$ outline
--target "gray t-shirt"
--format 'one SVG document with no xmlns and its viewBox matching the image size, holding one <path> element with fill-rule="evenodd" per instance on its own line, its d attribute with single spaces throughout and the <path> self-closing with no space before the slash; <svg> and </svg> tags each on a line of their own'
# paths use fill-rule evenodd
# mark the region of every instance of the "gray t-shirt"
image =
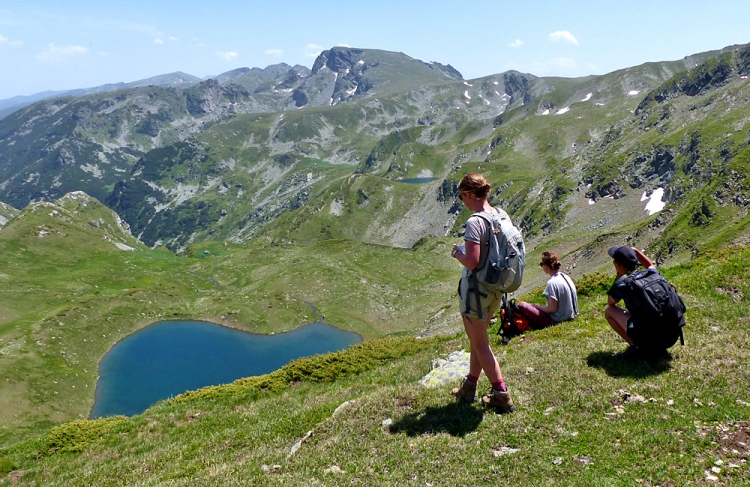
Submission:
<svg viewBox="0 0 750 487">
<path fill-rule="evenodd" d="M 572 280 L 561 272 L 550 277 L 547 282 L 546 287 L 543 293 L 544 296 L 556 300 L 558 304 L 557 311 L 549 315 L 556 321 L 560 322 L 572 319 L 575 315 L 575 310 L 577 307 L 577 291 L 575 285 Z"/>
<path fill-rule="evenodd" d="M 480 263 L 483 262 L 485 251 L 486 253 L 485 245 L 489 236 L 488 225 L 487 221 L 483 218 L 474 214 L 467 220 L 464 238 L 464 240 L 480 244 Z M 497 208 L 493 208 L 500 218 L 506 218 L 510 220 L 509 216 L 504 210 Z M 462 275 L 465 277 L 469 275 L 470 270 L 464 267 Z"/>
</svg>

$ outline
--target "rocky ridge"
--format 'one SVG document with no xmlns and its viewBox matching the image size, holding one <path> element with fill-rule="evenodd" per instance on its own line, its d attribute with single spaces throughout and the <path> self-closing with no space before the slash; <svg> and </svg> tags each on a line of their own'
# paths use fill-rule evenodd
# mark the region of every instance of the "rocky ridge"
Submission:
<svg viewBox="0 0 750 487">
<path fill-rule="evenodd" d="M 718 149 L 707 135 L 681 134 L 674 120 L 685 112 L 693 124 L 704 123 L 724 103 L 713 94 L 726 92 L 726 103 L 742 99 L 747 45 L 667 63 L 652 63 L 601 76 L 573 80 L 545 79 L 513 71 L 466 81 L 452 67 L 418 61 L 400 53 L 339 47 L 322 52 L 310 70 L 281 64 L 262 69 L 240 69 L 183 89 L 144 87 L 86 96 L 43 101 L 0 121 L 0 197 L 19 208 L 34 200 L 50 200 L 80 188 L 118 211 L 147 245 L 166 245 L 176 251 L 199 239 L 231 239 L 239 241 L 266 233 L 272 239 L 311 241 L 329 235 L 407 247 L 426 235 L 441 236 L 460 232 L 462 207 L 455 202 L 455 177 L 466 168 L 525 167 L 550 174 L 530 185 L 504 180 L 502 170 L 496 174 L 496 201 L 513 212 L 529 237 L 541 238 L 577 222 L 561 217 L 591 212 L 579 203 L 624 199 L 633 190 L 649 192 L 663 186 L 667 204 L 685 196 L 688 184 L 711 184 L 716 158 L 730 165 L 741 153 L 740 146 L 726 142 Z M 739 181 L 720 203 L 742 206 L 748 195 Z M 351 230 L 331 224 L 337 213 L 361 216 Z M 623 224 L 635 214 L 625 212 L 599 220 L 608 225 Z M 423 185 L 404 186 L 398 181 L 426 176 L 436 179 Z M 713 215 L 712 205 L 704 201 L 696 214 Z M 691 106 L 690 99 L 707 98 L 701 111 Z M 268 233 L 265 224 L 280 222 Z M 321 209 L 337 207 L 336 212 L 321 213 Z M 560 124 L 566 117 L 580 122 Z M 702 89 L 685 88 L 702 82 Z"/>
</svg>

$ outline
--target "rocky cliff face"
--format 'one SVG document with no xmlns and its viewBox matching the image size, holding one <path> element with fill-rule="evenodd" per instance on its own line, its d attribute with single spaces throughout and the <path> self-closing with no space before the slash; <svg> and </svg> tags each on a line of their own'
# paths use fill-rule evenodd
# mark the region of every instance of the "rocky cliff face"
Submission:
<svg viewBox="0 0 750 487">
<path fill-rule="evenodd" d="M 354 238 L 391 245 L 409 246 L 423 236 L 456 233 L 466 213 L 454 195 L 457 180 L 467 170 L 481 170 L 494 180 L 496 202 L 513 212 L 531 238 L 575 227 L 604 200 L 627 200 L 632 194 L 664 187 L 668 204 L 687 198 L 692 186 L 712 185 L 735 174 L 749 130 L 738 117 L 730 130 L 743 132 L 744 141 L 716 140 L 715 130 L 702 130 L 722 113 L 742 111 L 746 97 L 747 46 L 709 56 L 692 71 L 679 72 L 680 63 L 649 64 L 602 76 L 572 80 L 546 79 L 511 71 L 466 82 L 452 67 L 418 61 L 400 53 L 338 47 L 322 52 L 311 69 L 282 65 L 240 70 L 181 89 L 150 87 L 42 101 L 0 121 L 0 199 L 20 208 L 34 200 L 50 200 L 80 188 L 118 211 L 144 243 L 178 249 L 198 239 L 244 239 L 263 234 L 273 239 L 307 241 L 331 237 Z M 715 204 L 739 205 L 746 200 L 744 181 L 716 190 Z M 624 217 L 595 217 L 602 225 L 624 223 Z M 716 215 L 708 201 L 696 207 L 701 215 Z M 412 179 L 423 181 L 415 186 L 399 181 Z M 348 215 L 348 225 L 340 224 L 341 216 Z M 591 201 L 591 208 L 576 202 Z"/>
</svg>

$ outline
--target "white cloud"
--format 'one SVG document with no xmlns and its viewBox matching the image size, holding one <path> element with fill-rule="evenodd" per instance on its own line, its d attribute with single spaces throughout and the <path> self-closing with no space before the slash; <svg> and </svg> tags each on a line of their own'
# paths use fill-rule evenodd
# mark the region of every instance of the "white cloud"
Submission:
<svg viewBox="0 0 750 487">
<path fill-rule="evenodd" d="M 309 44 L 305 47 L 306 55 L 307 56 L 313 58 L 317 58 L 318 55 L 323 51 L 323 47 L 318 45 L 313 44 Z"/>
<path fill-rule="evenodd" d="M 0 45 L 7 45 L 13 47 L 18 47 L 22 45 L 22 41 L 16 40 L 11 40 L 2 35 L 0 35 Z"/>
<path fill-rule="evenodd" d="M 160 35 L 153 39 L 154 44 L 160 45 L 164 45 L 166 42 L 163 37 L 163 36 Z M 179 40 L 178 38 L 173 36 L 170 36 L 166 38 L 166 39 L 171 42 L 175 42 Z"/>
<path fill-rule="evenodd" d="M 579 42 L 575 36 L 568 31 L 557 31 L 549 34 L 549 39 L 553 42 L 566 42 L 575 45 L 579 45 Z"/>
<path fill-rule="evenodd" d="M 285 52 L 281 49 L 268 49 L 264 51 L 264 54 L 271 56 L 277 57 L 281 57 L 284 53 Z"/>
<path fill-rule="evenodd" d="M 223 59 L 228 62 L 238 57 L 238 53 L 234 51 L 229 52 L 221 51 L 217 51 L 216 54 Z"/>
<path fill-rule="evenodd" d="M 514 41 L 509 44 L 509 47 L 516 48 L 520 47 L 523 45 L 523 41 L 519 39 L 515 39 Z"/>
<path fill-rule="evenodd" d="M 51 43 L 41 52 L 36 57 L 38 60 L 48 62 L 56 62 L 63 61 L 76 56 L 84 55 L 88 53 L 88 49 L 84 47 L 75 45 L 67 46 L 58 46 Z"/>
</svg>

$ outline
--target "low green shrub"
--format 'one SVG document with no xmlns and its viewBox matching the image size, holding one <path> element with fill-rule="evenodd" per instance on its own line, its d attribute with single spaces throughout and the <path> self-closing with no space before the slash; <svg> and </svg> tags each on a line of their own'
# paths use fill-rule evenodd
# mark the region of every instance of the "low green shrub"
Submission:
<svg viewBox="0 0 750 487">
<path fill-rule="evenodd" d="M 578 295 L 583 296 L 601 295 L 606 294 L 613 283 L 615 275 L 599 272 L 585 274 L 576 280 L 576 289 Z"/>
<path fill-rule="evenodd" d="M 231 384 L 208 387 L 178 395 L 167 401 L 169 405 L 192 401 L 198 398 L 212 398 L 229 397 L 235 399 L 243 399 L 262 392 L 278 392 L 296 382 L 331 382 L 342 377 L 367 371 L 401 357 L 413 355 L 423 351 L 434 345 L 435 339 L 417 339 L 413 337 L 401 337 L 397 338 L 383 338 L 368 340 L 339 352 L 297 359 L 278 370 L 268 374 L 240 379 Z"/>
<path fill-rule="evenodd" d="M 0 457 L 0 478 L 5 476 L 14 470 L 15 470 L 15 466 L 13 462 L 9 459 L 4 457 Z"/>
<path fill-rule="evenodd" d="M 128 418 L 121 416 L 91 420 L 79 420 L 62 424 L 50 430 L 46 436 L 46 455 L 52 455 L 60 453 L 77 452 L 83 451 L 87 447 L 102 440 L 108 434 L 116 430 L 120 430 L 128 425 Z"/>
</svg>

